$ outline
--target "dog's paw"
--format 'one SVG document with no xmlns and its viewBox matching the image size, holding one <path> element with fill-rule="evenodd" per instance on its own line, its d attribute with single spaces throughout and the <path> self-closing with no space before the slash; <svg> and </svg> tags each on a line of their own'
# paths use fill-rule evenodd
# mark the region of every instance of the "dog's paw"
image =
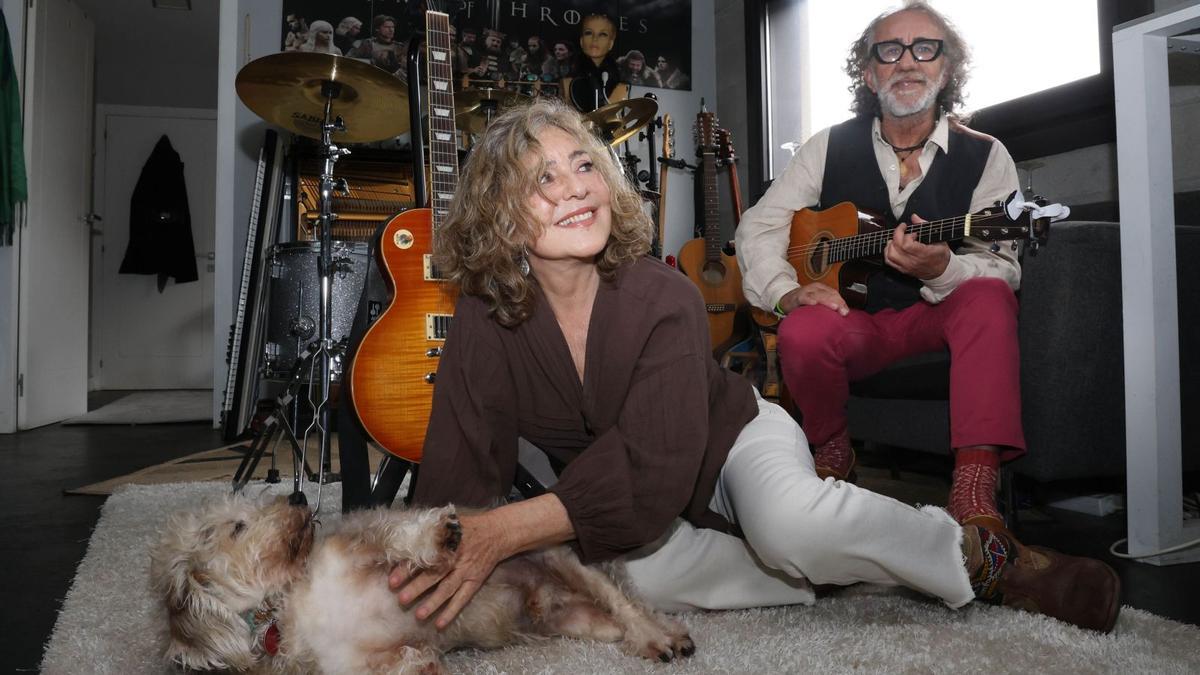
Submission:
<svg viewBox="0 0 1200 675">
<path fill-rule="evenodd" d="M 462 539 L 462 528 L 456 512 L 450 511 L 444 518 L 441 524 L 442 533 L 441 535 L 442 539 L 439 548 L 452 552 L 457 551 Z"/>
<path fill-rule="evenodd" d="M 677 651 L 670 637 L 664 634 L 660 634 L 648 639 L 632 641 L 626 640 L 629 647 L 636 655 L 651 661 L 671 662 L 677 656 L 685 656 L 681 651 Z"/>
<path fill-rule="evenodd" d="M 689 657 L 693 655 L 696 649 L 694 642 L 687 633 L 673 637 L 673 648 L 676 654 L 683 657 Z"/>
<path fill-rule="evenodd" d="M 635 627 L 626 633 L 625 642 L 628 649 L 640 657 L 654 661 L 669 662 L 678 657 L 683 658 L 692 656 L 695 652 L 695 644 L 682 626 L 669 621 L 661 622 L 648 622 L 644 625 Z"/>
<path fill-rule="evenodd" d="M 695 643 L 690 637 L 687 627 L 678 621 L 660 614 L 655 613 L 655 617 L 670 637 L 673 650 L 678 656 L 689 657 L 695 653 Z"/>
</svg>

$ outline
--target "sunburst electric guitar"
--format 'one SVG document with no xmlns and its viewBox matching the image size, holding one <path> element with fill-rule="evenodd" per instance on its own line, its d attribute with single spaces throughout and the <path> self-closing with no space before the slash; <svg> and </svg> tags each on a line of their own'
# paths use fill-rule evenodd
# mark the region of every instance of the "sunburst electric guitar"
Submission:
<svg viewBox="0 0 1200 675">
<path fill-rule="evenodd" d="M 714 112 L 701 111 L 696 120 L 696 146 L 702 158 L 702 183 L 704 207 L 703 237 L 686 242 L 678 254 L 679 267 L 699 289 L 703 297 L 708 314 L 711 344 L 715 351 L 722 351 L 734 336 L 735 320 L 737 309 L 746 303 L 742 288 L 742 280 L 736 258 L 723 252 L 723 243 L 720 232 L 719 211 L 716 168 L 718 133 Z"/>
<path fill-rule="evenodd" d="M 419 463 L 432 403 L 433 387 L 440 356 L 454 309 L 454 296 L 432 262 L 432 242 L 447 215 L 449 204 L 457 186 L 458 162 L 452 81 L 452 57 L 448 14 L 428 10 L 426 20 L 431 196 L 431 208 L 415 209 L 396 215 L 385 225 L 378 247 L 380 265 L 391 294 L 391 302 L 366 332 L 354 356 L 349 372 L 350 398 L 369 438 L 393 456 Z"/>
<path fill-rule="evenodd" d="M 839 291 L 850 306 L 861 307 L 865 305 L 868 278 L 883 267 L 882 254 L 892 238 L 893 229 L 877 216 L 860 210 L 852 202 L 844 202 L 823 210 L 802 209 L 793 215 L 786 259 L 796 271 L 801 286 L 818 281 Z M 1045 242 L 1049 233 L 1049 218 L 1033 219 L 1024 209 L 1015 221 L 1008 217 L 1005 204 L 998 203 L 993 207 L 969 214 L 910 225 L 906 230 L 925 244 L 956 241 L 969 237 L 985 241 L 1032 240 L 1040 244 Z M 751 314 L 760 326 L 774 326 L 779 320 L 773 313 L 754 308 Z M 1008 201 L 1017 198 L 1015 192 Z"/>
</svg>

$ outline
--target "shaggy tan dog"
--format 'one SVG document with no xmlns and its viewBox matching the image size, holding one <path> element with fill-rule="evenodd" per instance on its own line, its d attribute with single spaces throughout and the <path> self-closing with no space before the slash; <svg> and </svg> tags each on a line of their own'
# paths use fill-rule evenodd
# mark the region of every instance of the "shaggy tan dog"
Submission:
<svg viewBox="0 0 1200 675">
<path fill-rule="evenodd" d="M 398 563 L 431 570 L 452 564 L 462 533 L 453 507 L 422 510 L 375 510 L 349 514 L 320 538 L 310 508 L 291 504 L 284 498 L 264 502 L 236 496 L 172 518 L 152 556 L 152 582 L 166 608 L 166 658 L 189 668 L 269 672 L 337 673 L 441 673 L 441 653 L 462 646 L 491 648 L 544 636 L 561 635 L 621 643 L 625 651 L 650 659 L 667 661 L 695 651 L 685 627 L 648 610 L 624 594 L 605 573 L 581 565 L 571 550 L 561 547 L 521 555 L 502 563 L 457 619 L 441 632 L 428 621 L 418 621 L 387 588 L 387 574 Z"/>
</svg>

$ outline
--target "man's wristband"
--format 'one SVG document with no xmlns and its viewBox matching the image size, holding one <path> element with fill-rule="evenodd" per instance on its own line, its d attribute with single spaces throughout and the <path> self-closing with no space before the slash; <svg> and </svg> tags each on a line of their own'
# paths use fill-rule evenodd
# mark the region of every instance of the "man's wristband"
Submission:
<svg viewBox="0 0 1200 675">
<path fill-rule="evenodd" d="M 780 304 L 782 300 L 782 298 L 774 305 L 773 312 L 777 317 L 782 318 L 786 316 L 786 313 L 782 309 Z"/>
</svg>

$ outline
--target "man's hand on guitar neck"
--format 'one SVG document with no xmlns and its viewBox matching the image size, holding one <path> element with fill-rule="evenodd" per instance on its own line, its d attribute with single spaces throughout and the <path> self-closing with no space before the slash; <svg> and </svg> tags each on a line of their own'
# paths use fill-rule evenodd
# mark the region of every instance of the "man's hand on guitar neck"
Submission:
<svg viewBox="0 0 1200 675">
<path fill-rule="evenodd" d="M 884 258 L 887 264 L 900 272 L 921 280 L 933 279 L 942 275 L 945 271 L 950 261 L 951 252 L 947 243 L 925 244 L 917 240 L 917 235 L 907 232 L 907 225 L 902 223 L 893 230 L 891 241 L 884 250 Z M 914 225 L 928 222 L 914 214 L 912 221 Z"/>
<path fill-rule="evenodd" d="M 778 308 L 782 313 L 787 314 L 797 307 L 804 305 L 820 305 L 828 308 L 844 316 L 848 315 L 849 308 L 846 302 L 837 290 L 819 282 L 813 282 L 788 292 L 779 301 Z"/>
</svg>

